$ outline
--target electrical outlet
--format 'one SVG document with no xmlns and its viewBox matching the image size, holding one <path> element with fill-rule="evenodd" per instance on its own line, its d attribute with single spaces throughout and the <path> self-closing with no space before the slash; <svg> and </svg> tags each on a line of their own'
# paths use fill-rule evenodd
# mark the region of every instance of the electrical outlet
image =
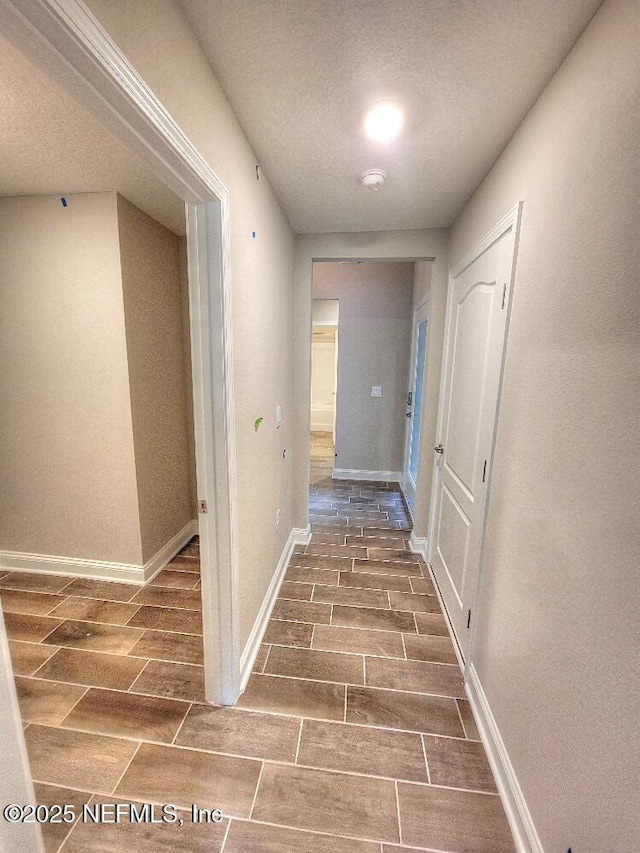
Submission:
<svg viewBox="0 0 640 853">
<path fill-rule="evenodd" d="M 275 527 L 277 533 L 279 531 L 280 523 L 280 509 L 277 509 L 275 515 Z"/>
</svg>

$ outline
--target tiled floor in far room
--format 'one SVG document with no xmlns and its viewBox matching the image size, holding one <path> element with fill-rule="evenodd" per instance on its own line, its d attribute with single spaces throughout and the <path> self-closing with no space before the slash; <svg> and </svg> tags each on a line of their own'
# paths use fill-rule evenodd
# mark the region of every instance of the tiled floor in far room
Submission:
<svg viewBox="0 0 640 853">
<path fill-rule="evenodd" d="M 310 482 L 312 486 L 320 482 L 327 481 L 331 476 L 334 467 L 335 459 L 335 450 L 332 433 L 324 431 L 313 431 L 311 434 L 310 447 L 310 459 L 311 463 Z"/>
<path fill-rule="evenodd" d="M 294 554 L 252 676 L 237 708 L 212 708 L 203 702 L 197 543 L 193 543 L 145 588 L 15 572 L 0 578 L 0 585 L 38 801 L 44 803 L 127 802 L 174 803 L 183 808 L 184 825 L 81 824 L 45 827 L 47 851 L 67 853 L 220 853 L 398 853 L 410 849 L 489 853 L 515 850 L 464 692 L 461 677 L 426 567 L 407 549 L 408 521 L 397 485 L 330 482 L 324 474 L 311 486 L 312 544 Z M 191 824 L 188 811 L 192 803 L 223 810 L 230 818 L 217 825 Z"/>
</svg>

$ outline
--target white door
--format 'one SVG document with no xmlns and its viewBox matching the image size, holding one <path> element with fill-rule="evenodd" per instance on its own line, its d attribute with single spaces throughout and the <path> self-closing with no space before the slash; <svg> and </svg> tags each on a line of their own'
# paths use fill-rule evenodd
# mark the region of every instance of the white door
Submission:
<svg viewBox="0 0 640 853">
<path fill-rule="evenodd" d="M 426 367 L 427 335 L 427 323 L 428 303 L 425 302 L 414 311 L 409 383 L 406 405 L 407 409 L 405 413 L 407 420 L 405 442 L 405 449 L 403 471 L 403 489 L 407 503 L 412 514 L 415 502 L 418 477 L 418 460 L 422 415 L 422 403 L 425 371 Z"/>
<path fill-rule="evenodd" d="M 480 564 L 506 335 L 509 300 L 515 259 L 516 234 L 519 212 L 517 208 L 454 270 L 450 278 L 447 314 L 442 387 L 439 414 L 433 505 L 430 528 L 430 561 L 463 657 L 467 655 L 470 626 Z"/>
</svg>

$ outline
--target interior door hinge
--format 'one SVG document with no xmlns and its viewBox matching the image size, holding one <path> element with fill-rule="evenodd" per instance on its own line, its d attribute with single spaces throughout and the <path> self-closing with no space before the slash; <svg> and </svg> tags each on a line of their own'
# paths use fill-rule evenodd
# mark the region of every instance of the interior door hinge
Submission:
<svg viewBox="0 0 640 853">
<path fill-rule="evenodd" d="M 483 484 L 486 480 L 487 460 L 484 460 L 483 474 L 482 479 Z"/>
<path fill-rule="evenodd" d="M 198 510 L 200 514 L 207 514 L 208 512 L 208 508 L 207 501 L 205 500 L 201 500 L 199 501 L 198 502 Z"/>
<path fill-rule="evenodd" d="M 471 615 L 471 611 L 469 608 L 468 612 L 467 625 L 467 629 L 469 629 L 470 625 Z"/>
<path fill-rule="evenodd" d="M 501 307 L 504 311 L 506 299 L 507 283 L 505 282 L 503 286 L 502 305 Z"/>
</svg>

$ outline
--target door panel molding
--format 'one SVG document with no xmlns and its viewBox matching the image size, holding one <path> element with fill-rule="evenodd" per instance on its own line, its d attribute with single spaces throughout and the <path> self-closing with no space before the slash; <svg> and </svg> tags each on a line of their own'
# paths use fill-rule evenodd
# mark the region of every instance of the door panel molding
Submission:
<svg viewBox="0 0 640 853">
<path fill-rule="evenodd" d="M 429 549 L 428 561 L 444 604 L 451 632 L 468 667 L 472 659 L 478 621 L 471 619 L 470 613 L 475 612 L 482 571 L 486 520 L 490 499 L 490 488 L 508 333 L 509 320 L 522 208 L 519 202 L 496 225 L 450 272 L 436 443 L 444 445 L 444 454 L 435 454 L 431 512 L 428 535 Z M 443 502 L 446 496 L 469 520 L 470 526 L 455 558 L 457 565 L 450 564 L 454 551 L 439 539 L 448 532 L 443 528 Z M 471 318 L 470 330 L 476 334 L 461 336 L 460 308 L 479 287 L 486 288 L 490 299 L 488 311 Z M 456 370 L 461 357 L 473 369 L 467 394 Z M 450 442 L 466 442 L 463 452 L 464 471 L 455 464 L 456 450 Z M 448 459 L 447 446 L 453 451 L 454 459 Z M 461 349 L 464 345 L 469 348 L 466 354 Z M 456 404 L 456 392 L 460 398 Z"/>
</svg>

